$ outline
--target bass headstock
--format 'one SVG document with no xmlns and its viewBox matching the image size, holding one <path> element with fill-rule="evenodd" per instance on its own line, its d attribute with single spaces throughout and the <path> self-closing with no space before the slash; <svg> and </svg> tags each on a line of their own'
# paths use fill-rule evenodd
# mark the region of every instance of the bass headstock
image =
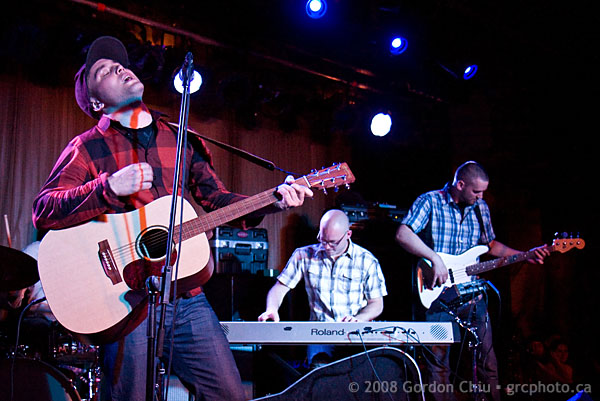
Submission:
<svg viewBox="0 0 600 401">
<path fill-rule="evenodd" d="M 581 249 L 585 248 L 585 241 L 581 238 L 577 237 L 569 236 L 565 233 L 563 233 L 561 238 L 554 238 L 552 245 L 552 250 L 564 253 L 574 248 Z"/>
</svg>

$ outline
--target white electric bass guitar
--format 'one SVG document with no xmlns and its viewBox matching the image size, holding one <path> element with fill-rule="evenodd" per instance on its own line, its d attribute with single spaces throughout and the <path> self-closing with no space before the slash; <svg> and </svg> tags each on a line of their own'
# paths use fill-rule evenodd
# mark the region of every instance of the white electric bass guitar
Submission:
<svg viewBox="0 0 600 401">
<path fill-rule="evenodd" d="M 124 214 L 105 214 L 87 223 L 66 229 L 48 232 L 40 244 L 38 260 L 39 276 L 49 305 L 58 322 L 87 342 L 98 343 L 113 341 L 138 325 L 147 316 L 146 277 L 161 275 L 167 250 L 167 242 L 172 196 L 166 196 L 158 199 L 139 209 Z M 182 293 L 203 284 L 210 278 L 212 271 L 205 268 L 209 260 L 210 249 L 205 232 L 276 202 L 279 196 L 274 188 L 198 217 L 192 205 L 184 201 L 183 212 L 183 224 L 174 228 L 173 243 L 170 248 L 172 264 L 177 263 L 177 292 Z M 311 188 L 326 189 L 351 184 L 355 178 L 345 162 L 312 173 L 295 180 L 296 184 Z M 177 255 L 180 232 L 182 236 L 180 251 Z M 179 223 L 180 209 L 174 220 Z"/>
<path fill-rule="evenodd" d="M 483 290 L 484 285 L 481 280 L 477 280 L 476 275 L 504 266 L 534 258 L 534 250 L 478 263 L 480 256 L 489 250 L 488 246 L 478 245 L 459 255 L 453 255 L 438 253 L 448 270 L 448 280 L 441 286 L 437 286 L 432 289 L 428 288 L 433 281 L 433 277 L 430 260 L 422 259 L 417 263 L 417 282 L 420 300 L 424 307 L 429 309 L 435 300 L 441 297 L 446 303 Z M 545 245 L 545 248 L 552 252 L 556 251 L 563 253 L 575 248 L 581 249 L 586 245 L 582 238 L 565 238 L 563 239 L 555 239 L 551 245 Z"/>
</svg>

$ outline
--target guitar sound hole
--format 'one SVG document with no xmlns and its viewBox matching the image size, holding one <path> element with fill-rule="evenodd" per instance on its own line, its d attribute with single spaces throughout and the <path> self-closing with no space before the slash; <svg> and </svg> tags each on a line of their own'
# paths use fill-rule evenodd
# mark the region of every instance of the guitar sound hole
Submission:
<svg viewBox="0 0 600 401">
<path fill-rule="evenodd" d="M 149 260 L 156 260 L 163 259 L 166 254 L 168 234 L 166 229 L 163 227 L 150 227 L 140 233 L 136 246 L 138 254 L 142 257 Z"/>
</svg>

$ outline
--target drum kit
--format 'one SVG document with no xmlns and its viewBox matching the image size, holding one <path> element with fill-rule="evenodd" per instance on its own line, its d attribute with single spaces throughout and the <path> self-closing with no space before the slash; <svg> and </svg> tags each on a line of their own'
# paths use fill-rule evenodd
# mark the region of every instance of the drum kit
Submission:
<svg viewBox="0 0 600 401">
<path fill-rule="evenodd" d="M 37 316 L 28 308 L 35 303 L 41 303 L 44 299 L 31 300 L 28 305 L 25 298 L 22 305 L 15 309 L 11 308 L 24 293 L 26 289 L 39 284 L 39 279 L 36 259 L 26 254 L 12 248 L 0 246 L 0 292 L 3 300 L 0 306 L 0 352 L 0 401 L 41 400 L 39 401 L 53 400 L 90 401 L 98 399 L 98 391 L 100 379 L 100 371 L 98 363 L 98 347 L 81 342 L 54 320 L 50 320 L 45 316 Z"/>
</svg>

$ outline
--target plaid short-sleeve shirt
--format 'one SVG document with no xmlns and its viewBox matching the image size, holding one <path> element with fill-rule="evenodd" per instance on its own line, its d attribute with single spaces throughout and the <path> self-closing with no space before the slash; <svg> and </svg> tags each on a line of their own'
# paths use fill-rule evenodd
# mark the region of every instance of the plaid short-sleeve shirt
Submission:
<svg viewBox="0 0 600 401">
<path fill-rule="evenodd" d="M 474 246 L 482 244 L 488 245 L 495 237 L 491 222 L 490 211 L 486 202 L 481 199 L 471 206 L 467 206 L 463 211 L 453 200 L 449 192 L 449 183 L 442 189 L 425 193 L 417 198 L 401 223 L 409 227 L 429 246 L 436 252 L 440 252 L 455 255 L 461 254 Z M 477 207 L 480 211 L 481 221 L 477 214 Z"/>
<path fill-rule="evenodd" d="M 310 309 L 310 320 L 323 321 L 339 321 L 346 316 L 354 316 L 367 305 L 367 300 L 382 297 L 387 295 L 384 277 L 379 262 L 371 252 L 350 241 L 347 251 L 334 262 L 326 253 L 320 244 L 316 244 L 296 249 L 278 279 L 283 284 L 293 289 L 304 278 Z"/>
</svg>

